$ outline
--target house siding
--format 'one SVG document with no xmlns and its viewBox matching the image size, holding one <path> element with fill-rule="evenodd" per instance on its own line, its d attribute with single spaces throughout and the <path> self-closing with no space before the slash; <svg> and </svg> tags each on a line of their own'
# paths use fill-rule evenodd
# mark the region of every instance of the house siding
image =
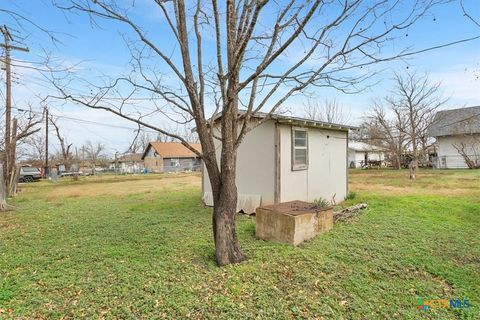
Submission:
<svg viewBox="0 0 480 320">
<path fill-rule="evenodd" d="M 452 169 L 461 168 L 469 168 L 461 155 L 458 152 L 453 145 L 458 145 L 463 142 L 467 145 L 467 151 L 471 156 L 475 156 L 475 152 L 478 158 L 480 155 L 480 134 L 475 134 L 471 135 L 467 135 L 449 136 L 437 137 L 438 150 L 437 167 L 440 168 Z"/>
<path fill-rule="evenodd" d="M 156 173 L 163 172 L 163 159 L 160 157 L 150 156 L 146 156 L 144 159 L 144 165 L 147 170 Z"/>
<path fill-rule="evenodd" d="M 357 168 L 361 167 L 362 163 L 366 162 L 365 161 L 365 155 L 367 152 L 368 156 L 368 160 L 379 161 L 383 161 L 385 160 L 384 153 L 380 152 L 374 152 L 376 151 L 371 152 L 352 150 L 354 149 L 349 149 L 348 152 L 348 163 L 350 167 Z"/>
<path fill-rule="evenodd" d="M 171 172 L 192 171 L 198 171 L 200 170 L 201 162 L 199 158 L 192 157 L 190 158 L 163 158 L 163 172 Z"/>
<path fill-rule="evenodd" d="M 144 169 L 144 163 L 143 161 L 141 162 L 121 162 L 120 165 L 119 169 L 121 173 L 139 173 L 143 171 Z"/>
</svg>

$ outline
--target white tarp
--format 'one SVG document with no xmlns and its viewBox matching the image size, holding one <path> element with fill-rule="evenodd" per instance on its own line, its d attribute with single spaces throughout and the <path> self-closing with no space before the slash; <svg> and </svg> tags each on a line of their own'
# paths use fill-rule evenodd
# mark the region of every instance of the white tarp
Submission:
<svg viewBox="0 0 480 320">
<path fill-rule="evenodd" d="M 255 194 L 239 194 L 237 201 L 237 209 L 236 207 L 237 212 L 243 211 L 244 213 L 249 214 L 255 213 L 256 208 L 261 206 L 261 195 Z M 213 194 L 210 192 L 205 192 L 203 196 L 203 200 L 206 206 L 213 206 Z"/>
</svg>

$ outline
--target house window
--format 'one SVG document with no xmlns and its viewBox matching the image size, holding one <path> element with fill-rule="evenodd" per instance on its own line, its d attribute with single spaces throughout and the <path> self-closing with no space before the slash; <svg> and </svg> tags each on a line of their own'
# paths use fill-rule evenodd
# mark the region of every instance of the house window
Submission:
<svg viewBox="0 0 480 320">
<path fill-rule="evenodd" d="M 177 167 L 181 164 L 180 163 L 178 158 L 171 158 L 170 161 L 170 166 L 173 167 Z"/>
<path fill-rule="evenodd" d="M 292 128 L 292 170 L 303 170 L 308 169 L 308 133 L 307 129 L 301 128 Z"/>
</svg>

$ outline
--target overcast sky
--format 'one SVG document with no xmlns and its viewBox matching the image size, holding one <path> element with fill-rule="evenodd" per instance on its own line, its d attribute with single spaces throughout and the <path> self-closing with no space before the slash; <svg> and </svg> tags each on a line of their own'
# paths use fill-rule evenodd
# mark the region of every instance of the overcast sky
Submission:
<svg viewBox="0 0 480 320">
<path fill-rule="evenodd" d="M 51 90 L 48 82 L 36 71 L 23 66 L 38 66 L 34 63 L 43 61 L 46 50 L 58 62 L 65 64 L 77 64 L 78 72 L 93 81 L 99 79 L 100 74 L 111 75 L 119 75 L 125 71 L 129 62 L 129 52 L 121 36 L 126 34 L 125 28 L 113 23 L 101 22 L 99 26 L 93 26 L 85 15 L 71 15 L 53 7 L 50 0 L 16 0 L 14 1 L 1 1 L 0 8 L 12 10 L 30 19 L 43 28 L 57 32 L 56 36 L 62 43 L 52 43 L 46 35 L 30 24 L 23 24 L 23 28 L 15 26 L 9 17 L 5 15 L 0 16 L 8 25 L 13 25 L 13 36 L 26 37 L 21 43 L 31 48 L 29 53 L 13 52 L 14 64 L 14 103 L 19 109 L 31 102 L 34 110 L 40 111 L 39 97 L 45 96 Z M 314 92 L 318 99 L 335 98 L 351 116 L 355 125 L 361 120 L 361 116 L 368 108 L 372 99 L 384 96 L 391 89 L 393 73 L 411 70 L 421 73 L 428 73 L 431 80 L 441 82 L 442 94 L 450 99 L 446 108 L 480 105 L 480 39 L 416 55 L 407 60 L 385 63 L 375 67 L 380 73 L 370 82 L 379 84 L 354 95 L 349 95 L 329 89 L 319 89 Z M 60 117 L 59 122 L 70 142 L 79 147 L 87 140 L 102 142 L 107 145 L 109 153 L 124 152 L 128 147 L 134 135 L 135 125 L 103 111 L 96 111 L 72 104 L 60 105 L 52 102 L 51 113 Z M 433 12 L 407 33 L 405 43 L 398 43 L 399 46 L 411 45 L 415 49 L 421 49 L 479 35 L 480 29 L 463 16 L 459 2 L 453 2 L 436 8 Z M 137 0 L 136 15 L 140 15 L 145 27 L 155 34 L 154 38 L 160 42 L 169 43 L 173 40 L 164 35 L 165 23 L 156 7 L 148 0 Z M 286 103 L 286 106 L 296 114 L 301 115 L 305 98 L 298 96 Z M 470 0 L 465 3 L 470 12 L 480 20 L 480 1 Z M 171 127 L 163 118 L 151 119 L 156 125 Z M 89 94 L 89 88 L 78 85 L 74 88 L 81 94 Z M 138 105 L 147 109 L 151 103 L 146 100 L 138 99 Z M 56 142 L 52 138 L 52 148 L 56 149 Z M 4 88 L 0 89 L 3 98 Z"/>
</svg>

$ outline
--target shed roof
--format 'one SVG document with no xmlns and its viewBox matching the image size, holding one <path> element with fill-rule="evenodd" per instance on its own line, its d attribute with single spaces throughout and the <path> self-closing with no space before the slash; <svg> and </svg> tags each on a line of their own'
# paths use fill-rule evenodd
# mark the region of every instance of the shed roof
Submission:
<svg viewBox="0 0 480 320">
<path fill-rule="evenodd" d="M 474 107 L 470 107 L 439 111 L 435 116 L 432 126 L 430 127 L 429 134 L 434 137 L 441 136 L 458 135 L 465 134 L 480 133 L 480 106 L 476 106 Z"/>
<path fill-rule="evenodd" d="M 144 159 L 150 148 L 153 148 L 157 154 L 163 158 L 183 158 L 198 157 L 196 154 L 187 148 L 183 144 L 176 142 L 160 142 L 154 141 L 156 142 L 150 142 L 143 154 L 141 158 Z M 201 144 L 197 143 L 191 143 L 190 145 L 195 149 L 200 152 L 202 151 Z"/>
<path fill-rule="evenodd" d="M 380 147 L 368 144 L 363 142 L 353 141 L 349 141 L 348 146 L 348 148 L 353 150 L 356 151 L 370 152 L 375 151 L 384 151 L 384 149 Z"/>
<path fill-rule="evenodd" d="M 358 127 L 347 125 L 327 122 L 315 120 L 299 117 L 285 115 L 273 113 L 273 114 L 261 112 L 257 112 L 251 117 L 259 119 L 269 118 L 277 121 L 281 123 L 287 123 L 295 125 L 313 127 L 324 129 L 337 130 L 345 131 L 352 130 L 357 130 Z M 211 117 L 215 121 L 221 118 L 221 113 L 218 113 Z M 239 113 L 240 116 L 244 115 L 247 112 L 244 110 L 240 110 Z"/>
</svg>

